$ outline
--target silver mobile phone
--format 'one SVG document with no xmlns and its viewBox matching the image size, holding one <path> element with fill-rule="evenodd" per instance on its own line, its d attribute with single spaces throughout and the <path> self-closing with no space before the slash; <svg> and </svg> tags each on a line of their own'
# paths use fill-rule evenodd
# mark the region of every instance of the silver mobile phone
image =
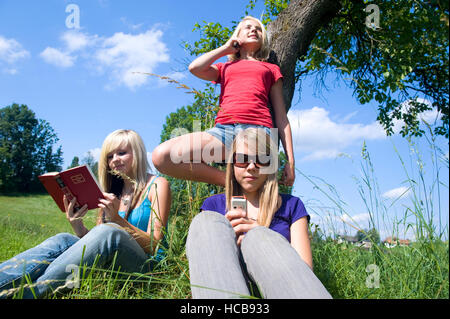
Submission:
<svg viewBox="0 0 450 319">
<path fill-rule="evenodd" d="M 233 196 L 231 200 L 231 205 L 232 209 L 242 209 L 246 214 L 247 212 L 247 200 L 242 196 Z"/>
</svg>

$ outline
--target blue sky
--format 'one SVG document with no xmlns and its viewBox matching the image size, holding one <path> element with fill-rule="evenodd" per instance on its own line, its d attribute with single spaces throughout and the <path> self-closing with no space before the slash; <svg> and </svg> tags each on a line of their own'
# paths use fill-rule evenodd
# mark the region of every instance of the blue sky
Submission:
<svg viewBox="0 0 450 319">
<path fill-rule="evenodd" d="M 206 1 L 114 1 L 110 0 L 80 1 L 24 1 L 0 0 L 0 108 L 15 103 L 26 104 L 35 112 L 37 117 L 47 120 L 57 133 L 64 152 L 64 167 L 68 166 L 74 156 L 84 157 L 89 150 L 97 157 L 103 140 L 108 133 L 119 128 L 135 129 L 143 138 L 149 153 L 158 145 L 163 124 L 167 114 L 193 102 L 193 97 L 158 79 L 136 74 L 132 72 L 149 72 L 170 76 L 194 88 L 202 89 L 205 83 L 188 73 L 187 64 L 193 59 L 183 48 L 182 41 L 192 42 L 199 39 L 199 32 L 192 32 L 195 22 L 219 22 L 229 27 L 232 20 L 238 20 L 244 13 L 246 1 L 231 0 L 226 2 Z M 408 189 L 407 177 L 398 154 L 406 164 L 410 177 L 420 181 L 411 147 L 398 134 L 387 138 L 376 121 L 376 104 L 359 105 L 344 81 L 337 81 L 331 75 L 327 83 L 329 87 L 318 96 L 315 91 L 313 79 L 305 79 L 302 83 L 301 97 L 297 92 L 288 115 L 293 129 L 296 166 L 304 175 L 322 179 L 334 187 L 345 205 L 347 215 L 334 217 L 336 205 L 298 172 L 293 193 L 302 198 L 313 217 L 313 222 L 328 230 L 330 222 L 338 231 L 352 234 L 356 232 L 349 224 L 365 227 L 371 214 L 358 193 L 358 184 L 362 183 L 361 152 L 364 141 L 370 154 L 378 184 L 378 203 L 373 210 L 383 211 L 383 207 L 390 207 L 381 219 L 382 238 L 390 234 L 394 218 L 401 219 L 412 205 L 415 193 Z M 424 165 L 426 187 L 433 187 L 434 221 L 438 219 L 438 209 L 436 176 L 428 143 L 423 138 L 413 140 Z M 440 159 L 439 164 L 442 226 L 448 230 L 448 167 Z M 79 28 L 73 28 L 73 11 L 65 9 L 71 4 L 76 4 L 79 11 Z M 448 163 L 448 140 L 438 138 L 437 143 Z M 405 235 L 406 225 L 400 225 L 400 237 L 412 237 L 411 230 Z M 263 9 L 260 2 L 251 14 L 259 18 Z M 436 112 L 429 112 L 422 116 L 428 120 L 436 117 Z"/>
</svg>

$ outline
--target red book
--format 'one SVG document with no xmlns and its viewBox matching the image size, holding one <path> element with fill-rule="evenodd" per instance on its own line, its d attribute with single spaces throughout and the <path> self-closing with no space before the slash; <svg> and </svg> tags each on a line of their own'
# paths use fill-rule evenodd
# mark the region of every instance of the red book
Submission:
<svg viewBox="0 0 450 319">
<path fill-rule="evenodd" d="M 74 195 L 77 199 L 74 209 L 76 210 L 88 203 L 88 210 L 97 208 L 99 203 L 98 199 L 103 197 L 101 189 L 94 175 L 88 166 L 83 165 L 60 172 L 50 172 L 39 176 L 37 176 L 63 213 L 65 210 L 63 199 L 63 195 L 65 194 L 70 202 Z"/>
</svg>

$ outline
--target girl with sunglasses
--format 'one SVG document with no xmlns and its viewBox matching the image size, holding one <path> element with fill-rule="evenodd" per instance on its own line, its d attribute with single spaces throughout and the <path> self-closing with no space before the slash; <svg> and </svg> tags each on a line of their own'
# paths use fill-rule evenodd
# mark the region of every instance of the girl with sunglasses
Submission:
<svg viewBox="0 0 450 319">
<path fill-rule="evenodd" d="M 276 144 L 264 130 L 256 128 L 249 128 L 238 134 L 232 145 L 232 151 L 227 165 L 225 194 L 214 195 L 206 199 L 201 208 L 202 212 L 193 219 L 189 230 L 186 249 L 189 265 L 192 294 L 193 298 L 235 298 L 252 295 L 268 298 L 332 298 L 312 270 L 312 256 L 308 232 L 309 216 L 301 200 L 295 196 L 278 193 L 278 182 L 276 176 L 278 165 Z M 231 208 L 232 196 L 244 196 L 247 203 L 246 211 Z"/>
<path fill-rule="evenodd" d="M 152 151 L 152 160 L 158 171 L 176 178 L 209 183 L 224 186 L 226 173 L 207 164 L 209 162 L 221 162 L 226 159 L 226 153 L 229 149 L 234 138 L 239 131 L 249 127 L 260 127 L 269 132 L 276 129 L 288 159 L 280 182 L 289 186 L 293 185 L 295 177 L 292 134 L 284 103 L 282 76 L 280 69 L 277 65 L 266 62 L 270 52 L 266 31 L 261 21 L 253 17 L 247 16 L 238 25 L 230 39 L 222 46 L 200 56 L 190 64 L 189 69 L 196 77 L 207 81 L 211 81 L 221 86 L 220 102 L 220 109 L 215 120 L 215 126 L 204 132 L 196 132 L 179 136 L 166 141 Z M 229 60 L 224 63 L 215 61 L 226 56 Z M 201 158 L 196 159 L 196 154 L 200 154 Z"/>
</svg>

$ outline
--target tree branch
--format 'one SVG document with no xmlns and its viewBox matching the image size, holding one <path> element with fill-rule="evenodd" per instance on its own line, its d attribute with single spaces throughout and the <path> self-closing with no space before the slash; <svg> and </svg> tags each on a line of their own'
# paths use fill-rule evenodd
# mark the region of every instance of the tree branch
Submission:
<svg viewBox="0 0 450 319">
<path fill-rule="evenodd" d="M 269 62 L 279 65 L 283 76 L 283 92 L 286 105 L 286 112 L 290 107 L 295 88 L 295 70 L 297 61 L 299 57 L 306 55 L 311 42 L 320 28 L 328 24 L 339 11 L 341 7 L 340 2 L 335 0 L 292 0 L 286 8 L 267 27 L 268 34 L 271 45 L 271 54 Z"/>
</svg>

